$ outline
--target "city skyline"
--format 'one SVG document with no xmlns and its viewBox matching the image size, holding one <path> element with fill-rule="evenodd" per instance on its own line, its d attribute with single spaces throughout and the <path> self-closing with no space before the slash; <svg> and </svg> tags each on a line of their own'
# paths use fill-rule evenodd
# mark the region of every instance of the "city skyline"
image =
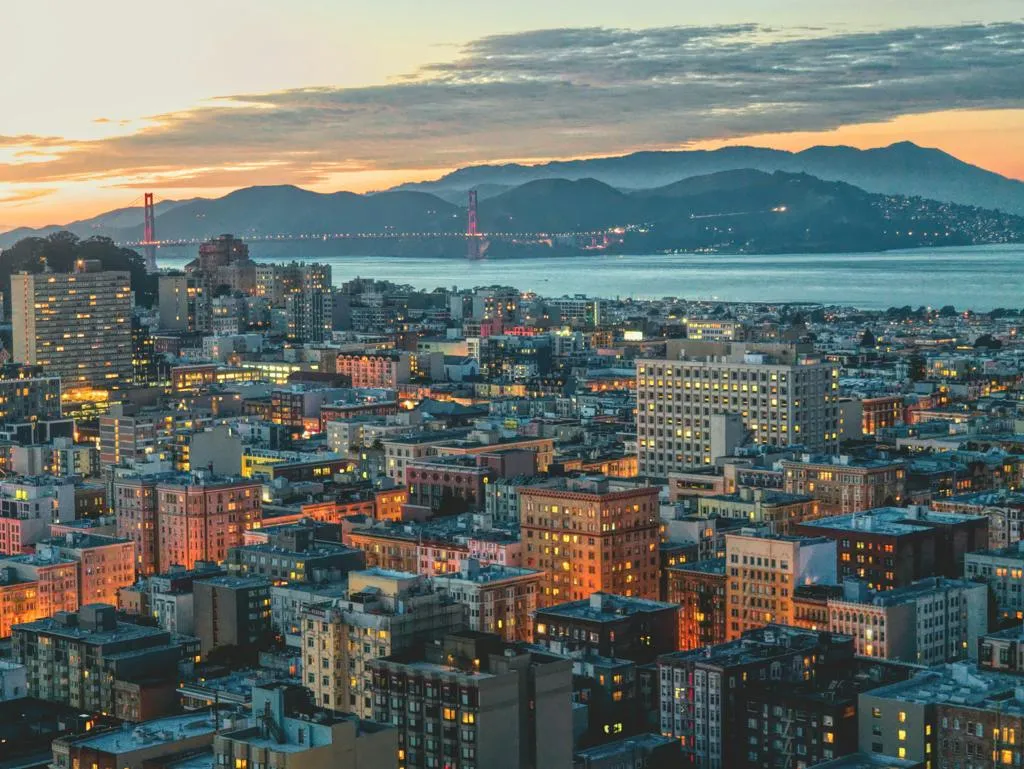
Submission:
<svg viewBox="0 0 1024 769">
<path fill-rule="evenodd" d="M 117 1 L 102 16 L 58 2 L 16 5 L 10 12 L 14 28 L 46 28 L 54 52 L 40 58 L 29 35 L 13 43 L 12 58 L 36 63 L 0 85 L 0 101 L 8 106 L 0 139 L 0 229 L 65 222 L 129 204 L 146 188 L 163 198 L 212 197 L 248 185 L 290 183 L 318 190 L 371 190 L 433 177 L 466 164 L 614 155 L 642 149 L 707 148 L 739 143 L 796 150 L 817 144 L 880 146 L 906 138 L 1014 178 L 1024 178 L 1024 117 L 1018 84 L 1024 60 L 1024 25 L 1013 3 L 991 0 L 959 9 L 909 2 L 896 9 L 874 1 L 849 9 L 823 9 L 800 0 L 770 10 L 737 0 L 697 9 L 654 0 L 619 8 L 609 3 L 564 2 L 554 9 L 532 1 L 481 12 L 459 1 L 428 9 L 406 2 L 338 9 L 311 0 L 282 7 L 270 2 L 217 4 L 211 9 L 192 3 L 166 20 Z M 174 56 L 175 44 L 190 56 Z"/>
</svg>

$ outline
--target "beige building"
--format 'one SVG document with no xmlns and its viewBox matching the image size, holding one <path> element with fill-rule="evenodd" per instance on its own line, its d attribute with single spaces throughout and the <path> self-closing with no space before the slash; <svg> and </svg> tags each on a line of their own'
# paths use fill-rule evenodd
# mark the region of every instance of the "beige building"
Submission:
<svg viewBox="0 0 1024 769">
<path fill-rule="evenodd" d="M 817 501 L 810 497 L 766 489 L 742 487 L 735 493 L 698 497 L 698 515 L 705 518 L 718 517 L 744 520 L 754 524 L 766 524 L 774 534 L 788 534 L 791 525 L 819 517 Z"/>
<path fill-rule="evenodd" d="M 443 589 L 456 601 L 467 606 L 467 625 L 470 630 L 496 634 L 507 642 L 532 640 L 532 614 L 537 608 L 537 599 L 542 587 L 544 573 L 538 570 L 497 564 L 481 565 L 477 559 L 468 559 L 461 572 L 433 577 L 434 584 Z"/>
<path fill-rule="evenodd" d="M 978 638 L 988 631 L 988 589 L 984 583 L 933 577 L 890 591 L 869 591 L 864 582 L 845 580 L 843 597 L 828 600 L 829 630 L 852 636 L 857 655 L 931 666 L 965 658 L 976 659 Z"/>
<path fill-rule="evenodd" d="M 615 482 L 601 476 L 562 478 L 519 488 L 521 537 L 524 544 L 523 566 L 544 571 L 543 589 L 538 598 L 538 606 L 546 607 L 567 601 L 582 600 L 599 591 L 618 595 L 657 599 L 659 594 L 658 558 L 659 530 L 659 488 L 624 482 Z"/>
<path fill-rule="evenodd" d="M 838 369 L 813 357 L 800 346 L 775 344 L 719 343 L 684 340 L 668 344 L 669 359 L 637 361 L 637 433 L 640 475 L 665 477 L 668 473 L 711 464 L 744 442 L 777 446 L 804 445 L 815 451 L 834 453 L 839 445 L 838 403 Z M 711 419 L 720 414 L 737 415 L 744 432 L 739 436 L 734 422 Z"/>
<path fill-rule="evenodd" d="M 305 686 L 311 690 L 318 706 L 356 714 L 363 718 L 372 718 L 371 675 L 369 664 L 371 660 L 405 650 L 417 643 L 440 638 L 465 626 L 466 607 L 418 575 L 375 568 L 349 573 L 349 591 L 347 597 L 334 601 L 311 605 L 302 614 L 302 646 Z"/>
<path fill-rule="evenodd" d="M 302 687 L 282 682 L 253 687 L 252 710 L 256 724 L 238 729 L 221 730 L 213 740 L 213 765 L 230 769 L 375 769 L 398 769 L 398 731 L 392 727 L 325 710 L 309 713 L 303 702 L 305 693 Z"/>
<path fill-rule="evenodd" d="M 834 585 L 836 578 L 836 542 L 823 537 L 813 538 L 772 535 L 751 529 L 738 534 L 726 533 L 726 640 L 736 640 L 746 631 L 772 624 L 796 625 L 793 598 L 794 588 L 799 585 L 825 583 Z"/>
<path fill-rule="evenodd" d="M 11 294 L 14 358 L 17 362 L 43 366 L 47 374 L 61 377 L 63 391 L 85 388 L 106 389 L 130 382 L 133 373 L 131 320 L 133 303 L 129 272 L 103 271 L 97 261 L 79 261 L 73 273 L 19 273 L 11 276 Z"/>
</svg>

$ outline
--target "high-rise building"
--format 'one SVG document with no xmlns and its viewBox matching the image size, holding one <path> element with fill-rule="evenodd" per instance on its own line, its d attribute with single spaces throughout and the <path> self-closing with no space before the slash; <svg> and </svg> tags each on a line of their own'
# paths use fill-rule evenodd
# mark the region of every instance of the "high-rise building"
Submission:
<svg viewBox="0 0 1024 769">
<path fill-rule="evenodd" d="M 123 473 L 115 477 L 112 484 L 112 507 L 116 518 L 117 536 L 133 540 L 137 575 L 144 577 L 158 573 L 158 551 L 157 488 L 159 476 Z"/>
<path fill-rule="evenodd" d="M 773 750 L 770 740 L 763 746 L 760 733 L 747 740 L 738 737 L 750 722 L 758 723 L 762 717 L 762 707 L 748 710 L 747 698 L 769 685 L 781 688 L 784 682 L 811 682 L 835 663 L 835 655 L 853 661 L 852 640 L 846 637 L 775 625 L 749 631 L 739 639 L 716 646 L 664 655 L 658 661 L 660 688 L 660 732 L 679 741 L 683 754 L 682 765 L 705 769 L 730 769 L 734 767 L 759 766 L 761 748 L 767 746 L 766 752 L 783 752 L 782 739 Z M 835 739 L 835 729 L 820 718 L 808 719 L 806 706 L 802 737 L 808 736 L 813 725 L 817 749 Z M 764 728 L 768 732 L 773 714 L 769 707 Z M 796 766 L 795 762 L 767 765 Z"/>
<path fill-rule="evenodd" d="M 0 423 L 15 424 L 29 421 L 58 419 L 62 416 L 61 405 L 61 381 L 59 377 L 45 375 L 40 367 L 12 366 L 0 368 Z"/>
<path fill-rule="evenodd" d="M 317 342 L 330 341 L 333 329 L 334 299 L 331 284 L 331 269 L 329 265 L 317 264 L 294 264 L 280 266 L 281 273 L 277 277 L 277 281 L 283 285 L 274 287 L 274 293 L 280 291 L 286 311 L 288 326 L 288 337 L 294 341 L 307 342 Z"/>
<path fill-rule="evenodd" d="M 714 558 L 667 567 L 667 598 L 669 602 L 679 605 L 679 635 L 678 650 L 689 650 L 718 644 L 726 641 L 726 558 Z"/>
<path fill-rule="evenodd" d="M 466 607 L 421 577 L 411 573 L 393 572 L 375 568 L 349 574 L 349 593 L 346 598 L 311 606 L 303 613 L 302 632 L 304 683 L 313 693 L 316 703 L 323 707 L 354 713 L 366 719 L 373 716 L 371 660 L 393 654 L 464 628 Z"/>
<path fill-rule="evenodd" d="M 659 595 L 658 568 L 659 520 L 658 488 L 609 480 L 603 477 L 557 478 L 546 483 L 520 487 L 519 493 L 524 566 L 545 571 L 542 593 L 538 597 L 539 606 L 544 607 L 570 600 L 582 600 L 599 591 L 620 595 L 654 599 Z"/>
<path fill-rule="evenodd" d="M 534 651 L 529 647 L 504 643 L 496 636 L 471 631 L 451 634 L 423 648 L 370 661 L 374 719 L 399 728 L 399 766 L 417 769 L 448 766 L 463 769 L 505 768 L 510 769 L 568 769 L 572 761 L 572 662 L 565 658 Z"/>
<path fill-rule="evenodd" d="M 207 290 L 199 275 L 172 274 L 159 276 L 158 281 L 159 315 L 159 328 L 164 331 L 208 332 L 212 330 L 212 312 L 210 298 L 206 295 Z"/>
<path fill-rule="evenodd" d="M 795 586 L 807 584 L 834 584 L 836 580 L 836 542 L 826 537 L 801 537 L 772 535 L 752 530 L 726 534 L 726 608 L 726 638 L 732 641 L 747 631 L 769 624 L 793 625 L 795 619 L 793 596 Z"/>
<path fill-rule="evenodd" d="M 838 450 L 838 370 L 795 345 L 692 342 L 681 340 L 685 347 L 670 343 L 670 358 L 637 361 L 637 429 L 640 475 L 663 477 L 672 472 L 710 464 L 745 442 L 777 446 L 802 445 L 819 452 L 834 453 Z M 717 415 L 732 415 L 735 419 L 714 419 Z"/>
<path fill-rule="evenodd" d="M 79 260 L 73 273 L 19 273 L 11 276 L 14 356 L 18 362 L 43 366 L 47 374 L 59 376 L 65 391 L 87 388 L 107 389 L 129 383 L 133 375 L 131 322 L 133 301 L 129 273 L 122 271 L 103 271 L 97 261 Z"/>
<path fill-rule="evenodd" d="M 230 549 L 243 544 L 245 531 L 260 526 L 262 515 L 261 484 L 248 479 L 215 476 L 202 472 L 163 479 L 156 487 L 158 532 L 157 536 L 158 568 L 162 571 L 177 563 L 191 569 L 199 561 L 224 562 Z"/>
<path fill-rule="evenodd" d="M 28 552 L 34 544 L 48 537 L 51 525 L 72 521 L 76 518 L 75 505 L 75 484 L 71 479 L 41 475 L 25 477 L 15 476 L 0 481 L 0 555 L 15 555 Z"/>
</svg>

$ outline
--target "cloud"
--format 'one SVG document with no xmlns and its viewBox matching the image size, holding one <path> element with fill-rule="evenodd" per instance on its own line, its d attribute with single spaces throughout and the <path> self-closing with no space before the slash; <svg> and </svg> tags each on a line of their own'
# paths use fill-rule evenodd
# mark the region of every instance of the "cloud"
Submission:
<svg viewBox="0 0 1024 769">
<path fill-rule="evenodd" d="M 6 193 L 0 193 L 0 203 L 12 206 L 29 202 L 44 197 L 51 195 L 57 192 L 56 188 L 29 188 L 27 189 L 20 189 Z"/>
<path fill-rule="evenodd" d="M 386 85 L 361 88 L 310 88 L 222 97 L 189 111 L 156 116 L 134 134 L 74 143 L 38 136 L 54 157 L 48 161 L 0 164 L 0 182 L 35 183 L 90 179 L 130 179 L 126 184 L 245 185 L 255 180 L 317 184 L 335 173 L 375 169 L 438 168 L 501 159 L 562 157 L 681 146 L 695 141 L 794 131 L 813 131 L 951 109 L 1003 109 L 1024 105 L 1024 22 L 826 34 L 812 29 L 775 29 L 753 25 L 632 29 L 588 28 L 552 29 L 485 37 L 467 44 L 452 60 L 435 63 Z M 32 144 L 31 137 L 0 137 L 0 146 Z"/>
</svg>

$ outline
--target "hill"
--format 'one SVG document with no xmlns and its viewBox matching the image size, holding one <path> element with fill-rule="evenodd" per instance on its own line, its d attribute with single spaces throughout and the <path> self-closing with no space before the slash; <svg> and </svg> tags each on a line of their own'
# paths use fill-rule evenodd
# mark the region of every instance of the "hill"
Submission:
<svg viewBox="0 0 1024 769">
<path fill-rule="evenodd" d="M 872 193 L 849 183 L 825 180 L 803 173 L 741 169 L 699 175 L 648 189 L 622 190 L 596 179 L 540 179 L 506 189 L 479 203 L 481 231 L 493 234 L 491 257 L 545 253 L 578 253 L 597 244 L 618 252 L 698 251 L 760 253 L 795 252 L 845 252 L 1024 241 L 1024 217 L 918 197 Z M 303 236 L 303 253 L 464 256 L 466 244 L 458 237 L 430 238 L 433 233 L 461 234 L 466 225 L 466 209 L 423 191 L 400 190 L 364 195 L 343 192 L 322 194 L 287 185 L 244 188 L 218 199 L 184 201 L 165 210 L 156 220 L 158 236 L 164 239 L 204 239 L 227 231 L 246 239 L 274 235 Z M 119 242 L 137 241 L 142 235 L 141 222 L 132 226 L 104 230 Z M 295 254 L 296 243 L 261 241 L 258 254 Z M 375 235 L 371 238 L 325 239 L 317 236 L 327 233 Z M 517 238 L 501 238 L 500 233 L 517 233 Z M 592 235 L 614 230 L 607 238 Z M 91 224 L 86 229 L 91 236 L 97 228 Z"/>
<path fill-rule="evenodd" d="M 580 179 L 591 178 L 621 189 L 642 189 L 662 186 L 687 178 L 732 170 L 782 171 L 792 173 L 805 173 L 828 181 L 843 181 L 874 193 L 925 197 L 937 200 L 999 210 L 1024 215 L 1024 183 L 966 163 L 940 150 L 921 147 L 910 142 L 901 142 L 887 147 L 863 150 L 842 146 L 819 146 L 795 153 L 765 148 L 727 147 L 716 150 L 641 152 L 616 157 L 560 161 L 534 165 L 509 164 L 472 166 L 457 170 L 433 182 L 403 185 L 399 189 L 417 189 L 457 200 L 469 189 L 492 190 L 548 178 Z"/>
</svg>

